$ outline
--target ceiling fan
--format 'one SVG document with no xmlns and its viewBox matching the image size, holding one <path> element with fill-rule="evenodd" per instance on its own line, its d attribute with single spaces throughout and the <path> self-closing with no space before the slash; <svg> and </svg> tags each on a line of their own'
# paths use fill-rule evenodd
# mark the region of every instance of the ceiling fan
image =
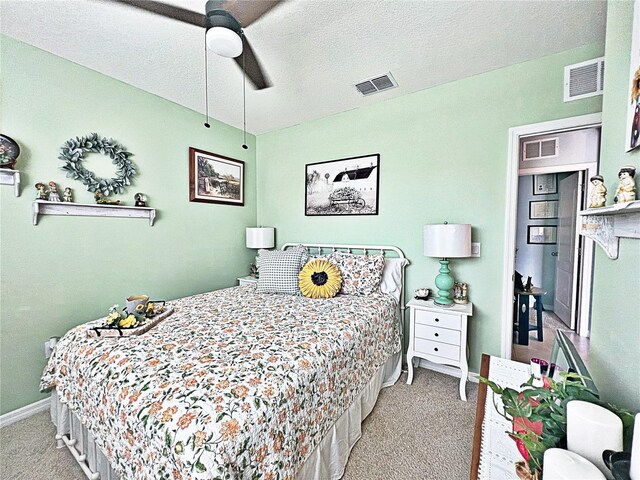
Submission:
<svg viewBox="0 0 640 480">
<path fill-rule="evenodd" d="M 243 69 L 247 77 L 258 90 L 267 88 L 271 85 L 242 29 L 250 25 L 279 4 L 282 0 L 243 1 L 235 0 L 207 0 L 204 15 L 178 6 L 153 0 L 111 0 L 110 1 L 126 5 L 192 25 L 205 28 L 207 47 L 219 55 L 231 58 Z"/>
</svg>

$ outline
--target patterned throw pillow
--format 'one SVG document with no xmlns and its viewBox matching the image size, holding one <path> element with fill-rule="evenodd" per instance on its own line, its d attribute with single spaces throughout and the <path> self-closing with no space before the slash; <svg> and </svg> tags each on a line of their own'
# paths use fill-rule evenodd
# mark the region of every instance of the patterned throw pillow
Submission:
<svg viewBox="0 0 640 480">
<path fill-rule="evenodd" d="M 336 265 L 326 260 L 320 259 L 316 259 L 308 262 L 299 273 L 299 285 L 301 293 L 306 297 L 314 299 L 325 298 L 332 298 L 339 292 L 342 285 L 342 279 L 340 271 Z"/>
<path fill-rule="evenodd" d="M 373 256 L 363 255 L 356 255 L 347 253 L 337 252 L 333 254 L 333 260 L 339 268 L 342 275 L 343 283 L 341 293 L 351 295 L 366 296 L 380 291 L 379 288 L 382 276 L 382 272 L 384 267 L 384 255 L 378 255 Z"/>
<path fill-rule="evenodd" d="M 297 246 L 283 251 L 277 250 L 272 251 L 266 250 L 259 250 L 259 276 L 256 289 L 256 293 L 284 293 L 294 295 L 300 295 L 298 284 L 298 276 L 306 251 L 304 247 Z"/>
</svg>

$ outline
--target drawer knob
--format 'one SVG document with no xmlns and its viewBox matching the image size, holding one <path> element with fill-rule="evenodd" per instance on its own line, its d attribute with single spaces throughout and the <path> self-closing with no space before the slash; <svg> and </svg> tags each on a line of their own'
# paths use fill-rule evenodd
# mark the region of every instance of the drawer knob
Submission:
<svg viewBox="0 0 640 480">
<path fill-rule="evenodd" d="M 439 318 L 435 318 L 435 321 L 438 322 L 441 320 Z"/>
<path fill-rule="evenodd" d="M 437 353 L 438 349 L 437 346 L 436 348 L 435 346 L 434 351 L 436 351 Z"/>
<path fill-rule="evenodd" d="M 439 333 L 436 333 L 434 334 L 436 338 L 437 337 L 439 336 Z"/>
</svg>

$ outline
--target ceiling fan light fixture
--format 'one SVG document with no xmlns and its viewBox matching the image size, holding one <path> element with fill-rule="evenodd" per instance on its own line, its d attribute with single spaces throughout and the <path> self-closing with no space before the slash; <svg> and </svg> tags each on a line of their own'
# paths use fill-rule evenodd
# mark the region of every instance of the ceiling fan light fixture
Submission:
<svg viewBox="0 0 640 480">
<path fill-rule="evenodd" d="M 223 27 L 211 27 L 206 34 L 206 41 L 208 48 L 218 55 L 229 58 L 234 58 L 239 56 L 243 50 L 243 46 L 241 37 L 231 29 Z"/>
</svg>

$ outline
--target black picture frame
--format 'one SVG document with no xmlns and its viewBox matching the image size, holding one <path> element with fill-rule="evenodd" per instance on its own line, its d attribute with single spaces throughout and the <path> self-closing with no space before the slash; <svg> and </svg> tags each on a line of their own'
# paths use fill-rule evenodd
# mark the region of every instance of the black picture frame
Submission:
<svg viewBox="0 0 640 480">
<path fill-rule="evenodd" d="M 533 195 L 542 195 L 557 194 L 557 176 L 554 172 L 550 174 L 533 175 Z"/>
<path fill-rule="evenodd" d="M 553 245 L 557 243 L 557 225 L 527 225 L 527 244 L 544 245 Z M 547 232 L 541 231 L 541 229 L 549 230 Z M 535 231 L 536 228 L 539 231 Z"/>
<path fill-rule="evenodd" d="M 379 207 L 380 153 L 307 164 L 305 166 L 305 216 L 378 215 Z"/>
<path fill-rule="evenodd" d="M 541 200 L 539 201 L 529 201 L 529 219 L 535 220 L 540 219 L 558 219 L 558 208 L 559 200 Z"/>
</svg>

